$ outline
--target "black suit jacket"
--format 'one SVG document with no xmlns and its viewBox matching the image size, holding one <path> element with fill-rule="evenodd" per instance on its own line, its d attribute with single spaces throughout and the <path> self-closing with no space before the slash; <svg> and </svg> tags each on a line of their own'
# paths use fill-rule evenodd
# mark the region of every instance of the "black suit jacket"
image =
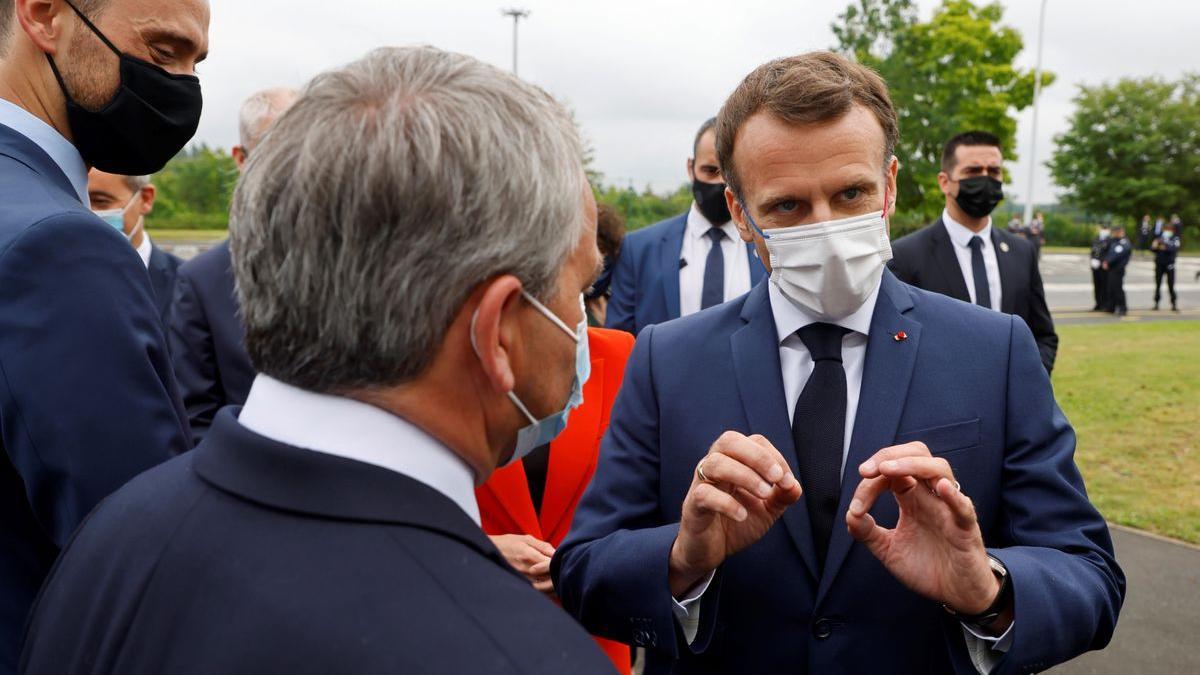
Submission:
<svg viewBox="0 0 1200 675">
<path fill-rule="evenodd" d="M 22 673 L 84 674 L 316 673 L 612 674 L 611 664 L 579 626 L 510 567 L 477 525 L 450 499 L 419 482 L 383 468 L 277 443 L 241 427 L 232 407 L 221 412 L 199 448 L 142 475 L 99 506 L 62 555 L 35 608 L 22 659 Z"/>
<path fill-rule="evenodd" d="M 245 347 L 243 326 L 232 273 L 229 242 L 226 241 L 185 263 L 179 268 L 173 304 L 168 321 L 168 337 L 172 359 L 193 436 L 198 444 L 204 438 L 218 410 L 225 405 L 244 404 L 256 372 Z"/>
<path fill-rule="evenodd" d="M 169 318 L 169 314 L 173 299 L 178 270 L 183 263 L 180 258 L 164 251 L 152 243 L 152 250 L 147 269 L 150 279 L 155 298 L 155 303 L 164 326 L 165 327 Z"/>
<path fill-rule="evenodd" d="M 126 239 L 91 213 L 59 166 L 36 143 L 0 124 L 0 674 L 13 672 L 17 665 L 21 631 L 36 594 L 59 551 L 79 523 L 98 502 L 138 473 L 191 447 L 183 410 L 178 400 L 160 320 L 144 264 Z"/>
<path fill-rule="evenodd" d="M 1020 316 L 1030 328 L 1038 345 L 1042 362 L 1048 372 L 1052 371 L 1056 357 L 1058 338 L 1046 301 L 1035 248 L 1030 241 L 999 229 L 993 224 L 990 236 L 995 247 L 1001 282 L 1001 312 Z M 900 280 L 922 289 L 946 295 L 965 302 L 971 302 L 968 289 L 943 221 L 940 217 L 935 223 L 892 243 L 893 258 L 888 267 Z"/>
</svg>

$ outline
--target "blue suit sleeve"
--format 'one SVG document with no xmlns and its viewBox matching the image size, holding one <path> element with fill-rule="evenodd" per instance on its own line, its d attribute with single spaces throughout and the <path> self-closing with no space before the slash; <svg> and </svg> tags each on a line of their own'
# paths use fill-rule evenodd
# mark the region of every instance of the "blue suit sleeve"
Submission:
<svg viewBox="0 0 1200 675">
<path fill-rule="evenodd" d="M 632 250 L 634 243 L 627 241 L 618 258 L 613 273 L 611 285 L 611 294 L 608 304 L 605 323 L 606 328 L 622 330 L 633 334 L 637 333 L 636 317 L 637 291 L 638 284 L 636 259 L 638 251 Z"/>
<path fill-rule="evenodd" d="M 86 514 L 101 500 L 137 474 L 191 447 L 146 269 L 130 246 L 110 229 L 73 213 L 50 218 L 30 227 L 0 255 L 0 410 L 4 447 L 21 478 L 34 515 L 51 538 L 61 547 Z"/>
<path fill-rule="evenodd" d="M 169 346 L 184 405 L 193 437 L 197 444 L 202 441 L 223 402 L 212 332 L 203 303 L 197 294 L 190 274 L 185 266 L 178 276 L 167 328 Z"/>
<path fill-rule="evenodd" d="M 996 529 L 1002 540 L 990 552 L 1004 563 L 1011 575 L 1014 592 L 1015 621 L 1012 644 L 997 673 L 1029 672 L 1051 667 L 1088 650 L 1103 648 L 1111 639 L 1125 592 L 1125 578 L 1116 561 L 1106 523 L 1090 502 L 1074 459 L 1075 433 L 1055 401 L 1048 374 L 1043 367 L 1031 331 L 1022 320 L 1014 317 L 1011 324 L 1006 425 L 1009 442 L 1004 465 L 1004 514 Z"/>
<path fill-rule="evenodd" d="M 553 557 L 551 573 L 564 608 L 581 622 L 589 632 L 624 642 L 677 654 L 677 627 L 668 580 L 668 557 L 678 531 L 678 524 L 663 525 L 659 505 L 659 414 L 653 383 L 653 325 L 640 334 L 628 363 L 624 382 L 615 402 L 609 429 L 602 443 L 599 462 L 594 478 L 576 510 L 572 531 Z"/>
</svg>

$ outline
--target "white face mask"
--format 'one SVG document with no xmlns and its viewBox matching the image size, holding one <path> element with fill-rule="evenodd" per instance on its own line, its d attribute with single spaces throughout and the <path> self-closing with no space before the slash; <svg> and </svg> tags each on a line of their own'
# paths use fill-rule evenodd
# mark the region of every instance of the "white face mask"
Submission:
<svg viewBox="0 0 1200 675">
<path fill-rule="evenodd" d="M 790 299 L 823 320 L 833 321 L 850 315 L 861 307 L 879 283 L 884 266 L 893 256 L 882 211 L 839 220 L 764 231 L 758 227 L 743 202 L 742 209 L 749 224 L 763 237 L 770 257 L 771 281 Z"/>
</svg>

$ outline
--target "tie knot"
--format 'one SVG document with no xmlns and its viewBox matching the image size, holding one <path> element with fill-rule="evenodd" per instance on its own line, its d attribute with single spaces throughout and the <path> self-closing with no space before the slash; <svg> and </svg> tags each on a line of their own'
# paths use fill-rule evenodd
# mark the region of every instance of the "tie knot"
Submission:
<svg viewBox="0 0 1200 675">
<path fill-rule="evenodd" d="M 983 241 L 981 237 L 977 235 L 974 235 L 969 242 L 969 247 L 974 250 L 981 250 L 983 245 Z"/>
<path fill-rule="evenodd" d="M 842 361 L 842 338 L 849 332 L 846 328 L 833 324 L 819 322 L 811 324 L 800 329 L 798 335 L 809 351 L 814 362 L 825 360 Z"/>
<path fill-rule="evenodd" d="M 726 238 L 726 234 L 723 229 L 716 227 L 711 227 L 705 234 L 712 242 L 714 246 L 720 244 L 722 240 Z"/>
</svg>

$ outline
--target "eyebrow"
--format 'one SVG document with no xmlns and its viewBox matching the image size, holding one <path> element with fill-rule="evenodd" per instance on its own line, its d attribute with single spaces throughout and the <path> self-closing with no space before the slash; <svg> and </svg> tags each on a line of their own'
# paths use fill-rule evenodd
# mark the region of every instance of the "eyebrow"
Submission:
<svg viewBox="0 0 1200 675">
<path fill-rule="evenodd" d="M 116 196 L 106 192 L 102 190 L 88 190 L 89 199 L 102 199 L 117 200 Z"/>
<path fill-rule="evenodd" d="M 157 42 L 167 42 L 190 53 L 194 53 L 199 51 L 198 44 L 182 33 L 165 28 L 159 27 L 151 27 L 143 30 L 142 33 L 143 39 L 150 43 Z M 207 52 L 199 53 L 196 59 L 197 63 L 203 62 L 208 56 Z"/>
<path fill-rule="evenodd" d="M 851 189 L 857 189 L 869 191 L 877 189 L 872 178 L 865 176 L 856 176 L 846 179 L 834 192 L 835 194 Z M 789 192 L 780 192 L 775 194 L 769 193 L 760 200 L 756 207 L 761 211 L 765 211 L 769 207 L 782 201 L 802 201 L 806 202 L 808 200 L 794 196 Z"/>
</svg>

